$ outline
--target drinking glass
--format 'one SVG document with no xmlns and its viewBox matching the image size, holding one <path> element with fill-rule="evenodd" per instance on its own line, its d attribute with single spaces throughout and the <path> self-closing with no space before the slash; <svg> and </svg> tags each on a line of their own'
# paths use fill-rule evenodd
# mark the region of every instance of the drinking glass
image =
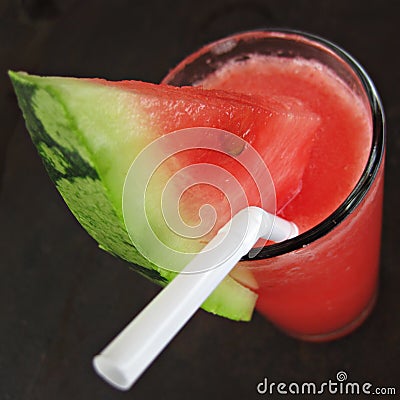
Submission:
<svg viewBox="0 0 400 400">
<path fill-rule="evenodd" d="M 348 334 L 361 324 L 373 309 L 377 294 L 381 232 L 385 139 L 385 126 L 383 109 L 375 87 L 365 71 L 353 57 L 336 45 L 326 40 L 307 33 L 289 30 L 263 30 L 240 33 L 207 45 L 185 59 L 164 78 L 163 83 L 179 86 L 194 85 L 231 60 L 243 60 L 254 54 L 287 58 L 299 57 L 308 60 L 315 60 L 331 69 L 364 103 L 368 111 L 372 129 L 372 143 L 368 159 L 361 177 L 345 199 L 327 218 L 293 239 L 263 247 L 254 258 L 244 257 L 231 275 L 240 282 L 241 276 L 252 276 L 242 282 L 258 292 L 257 310 L 276 326 L 290 335 L 307 341 L 323 341 L 335 339 Z"/>
</svg>

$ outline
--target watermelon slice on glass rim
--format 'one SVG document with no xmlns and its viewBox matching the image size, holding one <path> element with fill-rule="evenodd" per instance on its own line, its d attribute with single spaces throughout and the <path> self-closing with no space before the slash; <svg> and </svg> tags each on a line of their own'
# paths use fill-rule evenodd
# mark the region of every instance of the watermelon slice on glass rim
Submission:
<svg viewBox="0 0 400 400">
<path fill-rule="evenodd" d="M 319 123 L 318 117 L 290 98 L 248 96 L 223 91 L 207 90 L 197 87 L 176 87 L 133 81 L 112 82 L 99 79 L 87 79 L 35 76 L 20 72 L 10 72 L 10 76 L 31 137 L 52 180 L 75 217 L 104 250 L 130 263 L 134 269 L 160 285 L 165 285 L 177 275 L 168 265 L 156 264 L 143 254 L 130 236 L 124 223 L 122 199 L 125 178 L 132 163 L 141 151 L 158 138 L 178 130 L 193 127 L 216 128 L 233 133 L 257 150 L 268 167 L 275 186 L 276 198 L 276 211 L 280 211 L 300 190 L 302 176 L 312 145 L 312 138 Z M 205 184 L 189 189 L 180 197 L 179 208 L 188 225 L 197 225 L 199 216 L 197 212 L 204 202 L 213 205 L 218 212 L 218 223 L 208 236 L 187 240 L 171 233 L 160 220 L 162 216 L 157 208 L 159 192 L 155 189 L 147 194 L 147 219 L 153 230 L 163 239 L 183 249 L 190 247 L 190 251 L 199 251 L 220 226 L 231 217 L 229 205 L 223 195 L 214 187 Z M 235 320 L 250 320 L 258 295 L 233 277 L 234 273 L 225 278 L 203 305 L 204 310 Z M 225 160 L 218 152 L 205 149 L 177 155 L 160 166 L 158 187 L 166 182 L 178 171 L 198 162 L 215 165 L 227 170 L 240 180 L 250 205 L 260 205 L 260 200 L 254 182 L 239 165 Z M 228 154 L 239 154 L 242 149 L 229 142 L 223 145 Z M 137 228 L 139 234 L 144 227 L 139 224 Z"/>
</svg>

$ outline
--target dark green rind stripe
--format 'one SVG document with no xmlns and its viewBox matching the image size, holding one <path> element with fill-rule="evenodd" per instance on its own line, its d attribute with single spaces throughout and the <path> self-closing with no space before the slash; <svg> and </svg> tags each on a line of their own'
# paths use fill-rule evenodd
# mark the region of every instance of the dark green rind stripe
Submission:
<svg viewBox="0 0 400 400">
<path fill-rule="evenodd" d="M 21 81 L 18 77 L 10 73 L 14 88 L 17 94 L 19 105 L 23 112 L 27 127 L 33 142 L 42 158 L 48 173 L 55 184 L 61 179 L 88 178 L 95 180 L 99 180 L 99 175 L 93 166 L 81 156 L 82 148 L 80 151 L 68 149 L 67 147 L 63 146 L 57 141 L 47 132 L 42 123 L 37 117 L 33 105 L 34 103 L 35 93 L 39 90 L 38 87 L 25 81 Z M 68 125 L 63 127 L 59 122 L 57 128 L 60 134 L 67 130 L 76 128 Z M 65 135 L 63 140 L 67 141 L 70 135 Z M 54 120 L 60 116 L 54 114 Z M 65 115 L 59 121 L 66 120 Z M 60 114 L 61 109 L 56 111 Z M 74 143 L 70 144 L 75 147 Z"/>
<path fill-rule="evenodd" d="M 55 97 L 50 88 L 40 87 L 21 77 L 21 75 L 10 72 L 10 76 L 18 99 L 19 105 L 23 112 L 27 128 L 49 174 L 69 208 L 81 224 L 87 231 L 99 244 L 102 249 L 133 264 L 132 268 L 154 281 L 165 284 L 168 280 L 160 274 L 156 267 L 141 255 L 132 244 L 123 223 L 118 217 L 108 197 L 104 186 L 94 165 L 84 147 L 79 143 L 76 135 L 71 135 L 70 132 L 76 132 L 77 128 L 73 120 Z M 43 107 L 44 102 L 50 107 L 52 114 L 52 131 L 46 130 L 37 114 L 38 107 Z M 42 104 L 38 105 L 38 98 Z M 62 137 L 62 141 L 56 139 Z"/>
</svg>

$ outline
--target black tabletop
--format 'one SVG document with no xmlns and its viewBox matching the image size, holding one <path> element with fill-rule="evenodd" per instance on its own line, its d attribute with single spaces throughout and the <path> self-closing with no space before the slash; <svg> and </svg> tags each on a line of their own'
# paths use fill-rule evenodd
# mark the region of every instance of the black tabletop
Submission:
<svg viewBox="0 0 400 400">
<path fill-rule="evenodd" d="M 180 0 L 112 0 L 28 0 L 12 1 L 2 0 L 0 4 L 0 272 L 0 399 L 76 400 L 134 398 L 139 399 L 233 399 L 282 398 L 278 395 L 257 394 L 257 384 L 267 378 L 269 382 L 327 382 L 334 379 L 339 370 L 347 373 L 348 381 L 372 383 L 375 388 L 396 388 L 399 394 L 400 332 L 399 285 L 400 279 L 399 213 L 400 143 L 400 2 L 388 0 L 357 1 L 353 0 L 206 0 L 195 2 Z M 327 38 L 348 50 L 365 66 L 379 90 L 386 111 L 388 131 L 380 291 L 377 304 L 371 316 L 356 332 L 338 341 L 321 344 L 304 343 L 286 336 L 256 313 L 250 323 L 237 323 L 199 311 L 130 392 L 122 393 L 111 388 L 96 375 L 91 365 L 92 358 L 160 289 L 131 270 L 126 264 L 101 251 L 72 216 L 49 179 L 27 133 L 6 73 L 7 68 L 41 74 L 103 77 L 111 79 L 134 79 L 157 82 L 181 59 L 205 43 L 234 32 L 263 27 L 288 27 L 307 31 Z"/>
</svg>

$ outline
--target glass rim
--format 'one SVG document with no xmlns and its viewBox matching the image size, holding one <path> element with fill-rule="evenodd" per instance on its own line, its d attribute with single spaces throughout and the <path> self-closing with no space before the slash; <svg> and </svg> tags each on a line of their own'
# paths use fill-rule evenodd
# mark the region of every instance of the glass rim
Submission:
<svg viewBox="0 0 400 400">
<path fill-rule="evenodd" d="M 386 129 L 384 112 L 380 98 L 373 82 L 361 64 L 346 51 L 336 44 L 317 35 L 294 29 L 275 28 L 271 29 L 260 29 L 241 32 L 234 34 L 207 44 L 187 57 L 167 74 L 162 82 L 167 83 L 182 66 L 193 61 L 213 47 L 229 40 L 241 38 L 252 37 L 256 34 L 264 34 L 263 38 L 281 38 L 304 43 L 332 53 L 344 62 L 353 72 L 359 80 L 367 100 L 372 121 L 372 142 L 369 156 L 361 176 L 347 197 L 332 213 L 319 223 L 294 238 L 278 243 L 271 244 L 259 249 L 256 255 L 251 258 L 248 253 L 239 261 L 253 261 L 271 258 L 292 252 L 307 246 L 326 235 L 347 218 L 357 207 L 362 201 L 372 185 L 378 172 L 383 159 L 385 144 L 385 135 Z"/>
</svg>

